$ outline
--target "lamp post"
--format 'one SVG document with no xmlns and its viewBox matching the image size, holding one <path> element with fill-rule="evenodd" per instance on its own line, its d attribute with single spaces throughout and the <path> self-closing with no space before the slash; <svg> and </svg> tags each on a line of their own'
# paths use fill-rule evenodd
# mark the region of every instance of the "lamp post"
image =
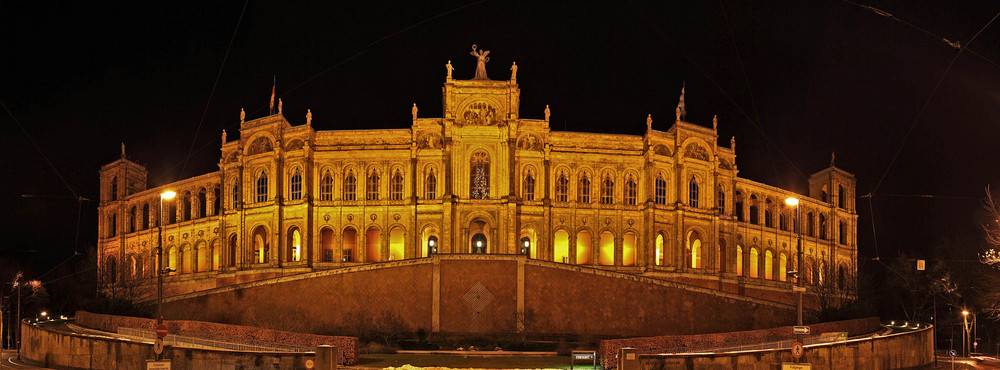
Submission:
<svg viewBox="0 0 1000 370">
<path fill-rule="evenodd" d="M 795 207 L 796 211 L 795 219 L 793 225 L 796 230 L 797 238 L 797 254 L 796 281 L 797 301 L 797 326 L 803 326 L 803 289 L 801 285 L 802 277 L 802 257 L 803 259 L 800 213 L 799 200 L 796 198 L 790 197 L 785 200 L 787 205 Z M 803 339 L 802 334 L 796 334 L 796 341 L 801 344 Z M 798 363 L 800 359 L 796 358 L 795 362 Z"/>
<path fill-rule="evenodd" d="M 177 193 L 171 190 L 167 190 L 160 194 L 160 200 L 158 230 L 157 263 L 157 326 L 161 325 L 163 322 L 162 308 L 163 286 L 163 274 L 166 270 L 163 266 L 163 252 L 162 248 L 163 240 L 163 235 L 162 235 L 164 219 L 163 218 L 163 201 L 173 199 Z M 157 354 L 157 359 L 159 359 L 161 355 Z"/>
<path fill-rule="evenodd" d="M 969 311 L 967 310 L 962 310 L 963 320 L 963 356 L 968 358 L 969 334 L 968 319 Z"/>
</svg>

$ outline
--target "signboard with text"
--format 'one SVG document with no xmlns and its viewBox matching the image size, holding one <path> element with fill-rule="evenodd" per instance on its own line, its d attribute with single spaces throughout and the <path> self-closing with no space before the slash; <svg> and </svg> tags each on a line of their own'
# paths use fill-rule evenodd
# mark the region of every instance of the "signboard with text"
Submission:
<svg viewBox="0 0 1000 370">
<path fill-rule="evenodd" d="M 168 359 L 164 360 L 146 360 L 146 370 L 171 370 L 171 360 Z"/>
</svg>

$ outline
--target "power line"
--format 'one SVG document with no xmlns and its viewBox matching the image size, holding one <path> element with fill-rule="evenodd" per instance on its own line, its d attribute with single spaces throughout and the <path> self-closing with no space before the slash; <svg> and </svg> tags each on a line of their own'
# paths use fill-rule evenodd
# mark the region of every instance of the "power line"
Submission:
<svg viewBox="0 0 1000 370">
<path fill-rule="evenodd" d="M 49 158 L 41 148 L 35 141 L 9 109 L 4 102 L 0 98 L 0 104 L 32 144 L 41 155 L 52 170 L 68 189 L 72 193 L 74 197 L 79 199 L 80 197 L 65 179 Z"/>
<path fill-rule="evenodd" d="M 187 155 L 184 160 L 184 164 L 180 172 L 182 178 L 187 163 L 190 158 L 196 142 L 215 91 L 222 72 L 225 65 L 234 40 L 237 34 L 249 0 L 246 0 L 228 46 L 223 60 L 220 66 L 212 88 L 194 136 Z"/>
</svg>

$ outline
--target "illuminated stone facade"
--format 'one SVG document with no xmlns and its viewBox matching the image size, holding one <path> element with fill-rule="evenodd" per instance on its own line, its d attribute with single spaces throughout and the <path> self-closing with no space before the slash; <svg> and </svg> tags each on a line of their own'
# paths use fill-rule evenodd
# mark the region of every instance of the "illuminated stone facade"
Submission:
<svg viewBox="0 0 1000 370">
<path fill-rule="evenodd" d="M 101 190 L 99 251 L 105 278 L 129 275 L 154 277 L 161 191 L 175 190 L 178 197 L 164 202 L 163 265 L 177 269 L 166 279 L 181 291 L 193 291 L 262 278 L 390 260 L 421 258 L 433 253 L 527 254 L 532 258 L 600 268 L 728 290 L 738 287 L 787 293 L 786 271 L 795 270 L 794 208 L 785 205 L 786 197 L 801 197 L 806 279 L 849 287 L 855 271 L 856 245 L 855 178 L 832 165 L 809 178 L 809 197 L 738 177 L 734 139 L 724 148 L 715 129 L 684 121 L 683 100 L 669 126 L 649 119 L 643 136 L 551 131 L 547 106 L 542 119 L 522 118 L 519 109 L 520 90 L 516 80 L 453 80 L 449 73 L 443 88 L 443 118 L 419 118 L 414 105 L 411 129 L 316 131 L 311 124 L 311 112 L 305 124 L 293 125 L 280 113 L 241 123 L 239 140 L 222 141 L 219 171 L 148 189 L 145 168 L 124 157 L 100 169 Z"/>
</svg>

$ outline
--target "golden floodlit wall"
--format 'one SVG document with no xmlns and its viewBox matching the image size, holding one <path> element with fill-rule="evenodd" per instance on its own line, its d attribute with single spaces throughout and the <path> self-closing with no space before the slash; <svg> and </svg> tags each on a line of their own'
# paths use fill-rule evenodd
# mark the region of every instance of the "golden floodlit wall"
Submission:
<svg viewBox="0 0 1000 370">
<path fill-rule="evenodd" d="M 720 147 L 716 121 L 709 127 L 686 121 L 682 94 L 675 118 L 647 118 L 647 131 L 642 136 L 558 131 L 549 128 L 550 108 L 544 110 L 542 119 L 521 117 L 519 109 L 520 88 L 515 78 L 505 81 L 452 79 L 449 74 L 442 89 L 443 117 L 420 117 L 414 104 L 411 129 L 314 131 L 310 111 L 302 123 L 292 125 L 279 105 L 276 113 L 241 123 L 239 139 L 229 141 L 223 133 L 218 171 L 147 189 L 146 170 L 125 155 L 100 169 L 99 248 L 103 284 L 155 277 L 159 228 L 162 224 L 163 266 L 173 268 L 166 281 L 181 291 L 201 290 L 254 279 L 402 259 L 422 258 L 432 254 L 527 254 L 530 258 L 584 265 L 720 289 L 749 287 L 761 291 L 787 291 L 792 283 L 786 274 L 796 269 L 796 224 L 802 224 L 805 281 L 815 286 L 827 286 L 848 294 L 853 291 L 856 255 L 855 178 L 832 164 L 809 178 L 809 197 L 739 177 L 734 137 Z M 799 198 L 800 218 L 785 198 Z M 173 190 L 177 197 L 161 202 L 160 193 Z"/>
</svg>

